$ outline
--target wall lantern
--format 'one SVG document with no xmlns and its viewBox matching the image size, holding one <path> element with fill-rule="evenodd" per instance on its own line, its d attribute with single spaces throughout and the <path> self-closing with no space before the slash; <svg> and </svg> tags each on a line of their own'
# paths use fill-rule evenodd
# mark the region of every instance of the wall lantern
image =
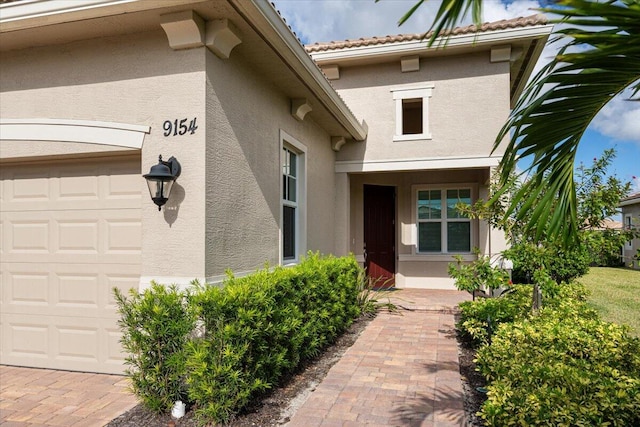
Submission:
<svg viewBox="0 0 640 427">
<path fill-rule="evenodd" d="M 151 167 L 149 173 L 143 175 L 147 182 L 152 200 L 158 207 L 158 211 L 167 202 L 174 182 L 181 172 L 181 166 L 177 160 L 172 156 L 166 161 L 162 161 L 162 155 L 160 155 L 158 164 Z"/>
</svg>

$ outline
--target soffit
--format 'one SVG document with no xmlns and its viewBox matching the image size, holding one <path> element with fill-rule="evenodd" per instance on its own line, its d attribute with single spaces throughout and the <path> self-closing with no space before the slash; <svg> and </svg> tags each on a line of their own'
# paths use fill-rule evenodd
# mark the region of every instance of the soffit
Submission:
<svg viewBox="0 0 640 427">
<path fill-rule="evenodd" d="M 335 114 L 326 109 L 326 105 L 317 98 L 314 91 L 300 77 L 300 70 L 296 70 L 270 45 L 268 40 L 260 34 L 227 1 L 204 1 L 180 0 L 181 4 L 175 6 L 176 1 L 168 0 L 163 2 L 154 2 L 156 8 L 139 11 L 127 11 L 91 18 L 15 30 L 2 29 L 0 33 L 0 51 L 14 50 L 53 45 L 65 44 L 81 40 L 87 40 L 152 31 L 161 31 L 160 15 L 192 9 L 206 21 L 224 18 L 230 19 L 240 32 L 242 43 L 232 50 L 231 59 L 241 59 L 250 65 L 265 79 L 290 98 L 308 98 L 314 110 L 306 117 L 319 123 L 331 136 L 353 137 L 336 118 Z M 156 7 L 168 3 L 169 7 Z"/>
</svg>

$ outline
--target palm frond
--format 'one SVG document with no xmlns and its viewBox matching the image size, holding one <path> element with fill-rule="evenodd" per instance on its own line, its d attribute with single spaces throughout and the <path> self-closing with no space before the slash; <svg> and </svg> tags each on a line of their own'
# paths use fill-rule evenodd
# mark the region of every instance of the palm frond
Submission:
<svg viewBox="0 0 640 427">
<path fill-rule="evenodd" d="M 514 215 L 516 220 L 525 220 L 524 231 L 538 238 L 560 238 L 566 245 L 576 241 L 579 227 L 576 214 L 577 205 L 574 185 L 573 172 L 577 148 L 586 129 L 598 112 L 614 97 L 630 87 L 633 97 L 637 96 L 640 85 L 640 0 L 598 3 L 586 0 L 560 0 L 558 5 L 541 10 L 562 16 L 557 22 L 566 26 L 555 32 L 563 39 L 569 39 L 568 43 L 560 49 L 557 56 L 535 76 L 526 88 L 496 140 L 494 151 L 506 135 L 512 134 L 502 161 L 501 183 L 506 184 L 518 161 L 525 157 L 533 156 L 533 161 L 526 171 L 532 178 L 515 196 L 507 215 Z"/>
</svg>

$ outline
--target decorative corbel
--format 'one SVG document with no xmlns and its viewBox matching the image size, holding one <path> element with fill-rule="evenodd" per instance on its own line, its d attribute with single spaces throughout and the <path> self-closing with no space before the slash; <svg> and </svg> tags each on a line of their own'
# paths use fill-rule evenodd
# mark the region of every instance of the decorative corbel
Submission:
<svg viewBox="0 0 640 427">
<path fill-rule="evenodd" d="M 338 65 L 331 64 L 329 65 L 324 65 L 322 66 L 322 70 L 327 78 L 331 80 L 337 80 L 340 78 L 340 74 L 339 67 Z"/>
<path fill-rule="evenodd" d="M 345 137 L 341 136 L 332 136 L 331 139 L 331 146 L 333 150 L 337 152 L 340 151 L 341 147 L 347 142 Z"/>
<path fill-rule="evenodd" d="M 232 22 L 225 18 L 225 19 L 216 20 L 206 22 L 206 38 L 205 45 L 217 56 L 222 59 L 229 59 L 232 49 L 242 42 L 239 32 Z"/>
<path fill-rule="evenodd" d="M 175 50 L 181 49 L 185 49 L 202 46 L 204 45 L 205 23 L 203 19 L 192 10 L 162 15 L 160 23 L 167 36 L 170 47 Z"/>
<path fill-rule="evenodd" d="M 419 57 L 417 56 L 412 56 L 410 57 L 405 57 L 401 58 L 401 72 L 405 73 L 408 72 L 418 71 L 420 70 L 420 66 Z"/>
<path fill-rule="evenodd" d="M 497 62 L 503 62 L 510 61 L 511 57 L 511 45 L 502 45 L 500 46 L 495 46 L 491 48 L 491 57 L 490 62 L 494 63 Z"/>
<path fill-rule="evenodd" d="M 312 111 L 312 107 L 306 98 L 297 98 L 291 100 L 291 113 L 293 117 L 300 121 L 303 121 L 306 114 Z"/>
</svg>

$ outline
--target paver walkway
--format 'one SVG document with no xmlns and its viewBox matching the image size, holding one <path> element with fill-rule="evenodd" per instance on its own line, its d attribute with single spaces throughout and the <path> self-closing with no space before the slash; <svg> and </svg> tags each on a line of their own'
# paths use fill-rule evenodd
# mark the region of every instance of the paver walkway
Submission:
<svg viewBox="0 0 640 427">
<path fill-rule="evenodd" d="M 454 309 L 459 302 L 470 298 L 468 293 L 453 291 L 415 290 L 393 291 L 393 302 L 402 308 L 399 314 L 381 313 L 366 328 L 356 342 L 332 368 L 328 374 L 288 423 L 288 427 L 341 426 L 464 426 L 466 422 L 463 406 L 463 393 L 459 371 L 458 350 L 455 334 Z"/>
<path fill-rule="evenodd" d="M 114 418 L 134 407 L 136 403 L 134 396 L 127 391 L 127 380 L 124 376 L 86 373 L 6 366 L 0 366 L 0 423 L 1 427 L 46 426 L 80 426 L 84 427 L 103 426 Z"/>
<path fill-rule="evenodd" d="M 454 328 L 454 311 L 459 302 L 470 298 L 465 292 L 424 290 L 404 290 L 392 292 L 392 301 L 401 308 L 399 314 L 381 313 L 366 328 L 356 342 L 332 368 L 328 374 L 288 423 L 288 427 L 338 426 L 426 426 L 433 427 L 464 426 L 463 393 L 459 372 L 458 351 Z M 3 427 L 24 426 L 102 426 L 136 405 L 135 398 L 126 390 L 127 380 L 122 376 L 0 366 L 0 423 Z"/>
</svg>

